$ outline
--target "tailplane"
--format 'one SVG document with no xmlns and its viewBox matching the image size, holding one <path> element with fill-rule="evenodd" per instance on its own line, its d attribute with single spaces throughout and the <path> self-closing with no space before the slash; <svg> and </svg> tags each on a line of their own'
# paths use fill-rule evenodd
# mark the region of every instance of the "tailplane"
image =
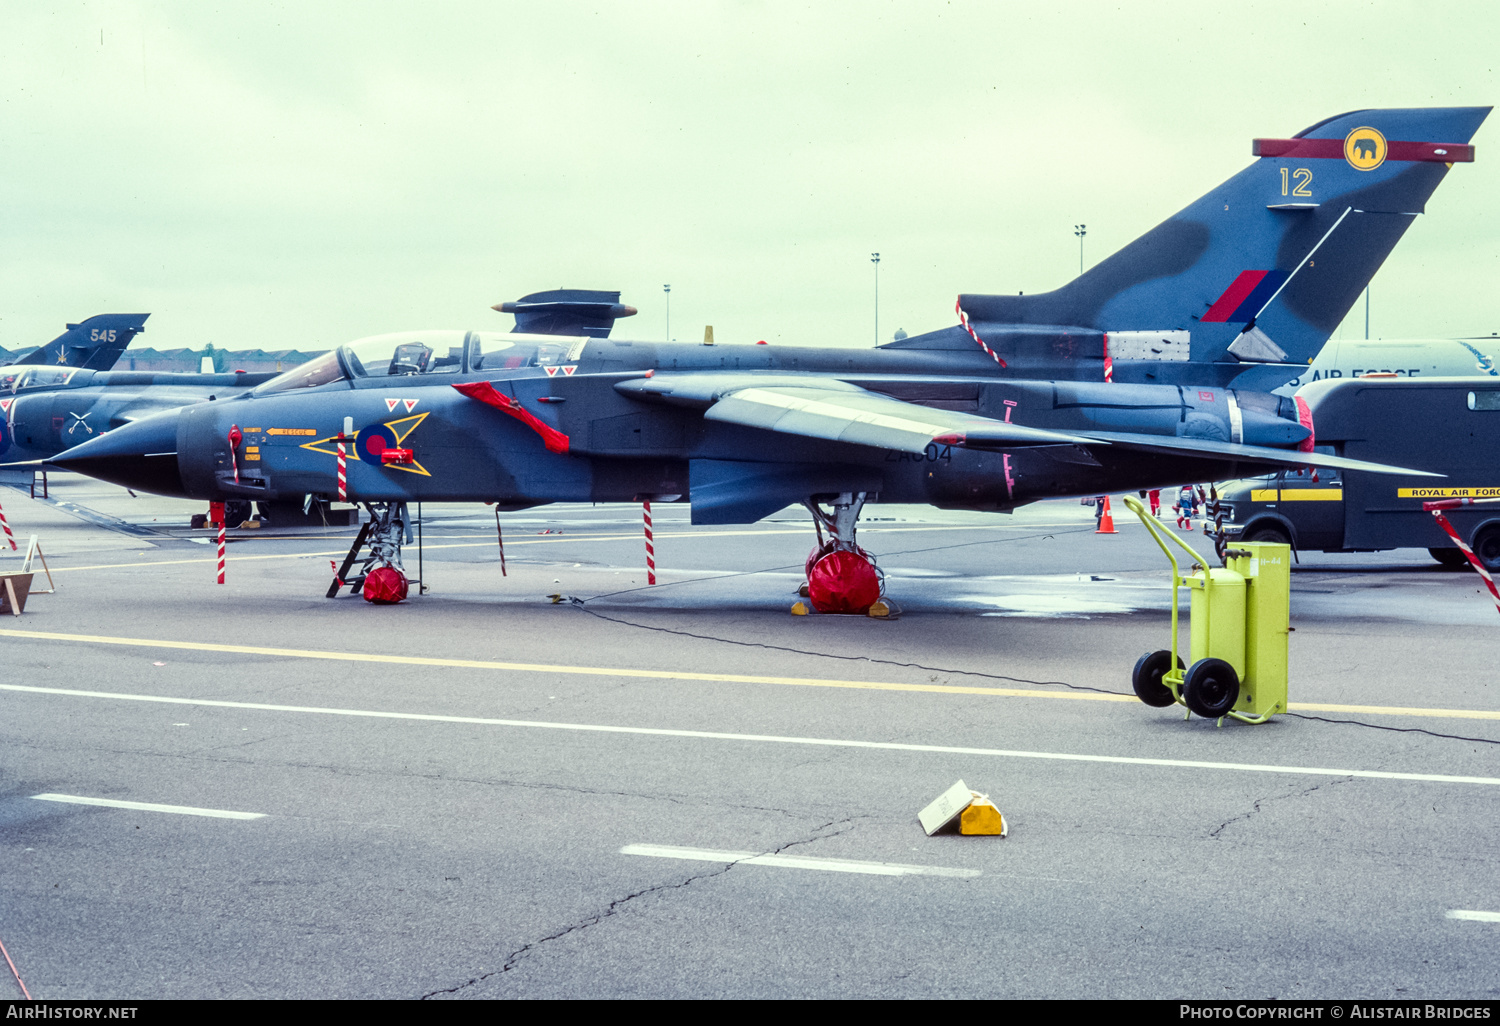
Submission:
<svg viewBox="0 0 1500 1026">
<path fill-rule="evenodd" d="M 619 302 L 620 293 L 616 291 L 559 289 L 529 294 L 519 300 L 497 304 L 491 309 L 515 315 L 514 331 L 520 333 L 583 336 L 602 338 L 608 337 L 616 319 L 636 315 L 637 309 Z"/>
</svg>

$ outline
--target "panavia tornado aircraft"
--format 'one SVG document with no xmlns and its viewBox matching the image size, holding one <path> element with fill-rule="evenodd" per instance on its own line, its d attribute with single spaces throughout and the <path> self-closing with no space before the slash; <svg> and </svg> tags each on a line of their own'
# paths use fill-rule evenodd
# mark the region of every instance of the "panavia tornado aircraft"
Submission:
<svg viewBox="0 0 1500 1026">
<path fill-rule="evenodd" d="M 513 510 L 559 501 L 690 501 L 694 524 L 750 523 L 798 501 L 813 513 L 821 544 L 808 563 L 814 608 L 856 610 L 873 602 L 871 558 L 853 540 L 860 507 L 874 500 L 1003 512 L 1043 498 L 1107 493 L 1237 477 L 1270 468 L 1316 466 L 1390 470 L 1315 449 L 1314 412 L 1303 402 L 1269 393 L 1304 370 L 1452 166 L 1474 159 L 1470 140 L 1490 108 L 1366 109 L 1326 119 L 1289 138 L 1257 139 L 1253 164 L 1059 290 L 1035 295 L 960 295 L 956 307 L 958 324 L 872 349 L 683 344 L 453 330 L 398 333 L 355 341 L 226 402 L 203 403 L 135 422 L 70 450 L 53 463 L 136 489 L 207 500 L 345 494 L 371 512 L 356 549 L 369 542 L 361 573 L 341 576 L 372 599 L 406 591 L 400 558 L 409 502 L 486 501 Z"/>
</svg>

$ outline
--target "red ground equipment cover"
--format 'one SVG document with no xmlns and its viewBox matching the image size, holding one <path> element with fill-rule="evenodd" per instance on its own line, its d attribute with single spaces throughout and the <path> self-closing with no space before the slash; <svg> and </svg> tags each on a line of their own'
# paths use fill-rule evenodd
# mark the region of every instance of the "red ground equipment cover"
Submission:
<svg viewBox="0 0 1500 1026">
<path fill-rule="evenodd" d="M 811 578 L 813 568 L 818 561 L 835 549 L 835 543 L 831 541 L 823 541 L 811 550 L 805 561 L 804 570 L 805 577 Z"/>
<path fill-rule="evenodd" d="M 408 595 L 408 581 L 402 573 L 393 567 L 385 566 L 370 571 L 365 580 L 362 594 L 366 601 L 376 604 L 394 604 L 402 602 Z"/>
<path fill-rule="evenodd" d="M 838 550 L 826 555 L 816 562 L 808 576 L 810 602 L 817 611 L 824 613 L 864 614 L 880 596 L 880 582 L 874 567 L 867 559 L 852 551 Z"/>
</svg>

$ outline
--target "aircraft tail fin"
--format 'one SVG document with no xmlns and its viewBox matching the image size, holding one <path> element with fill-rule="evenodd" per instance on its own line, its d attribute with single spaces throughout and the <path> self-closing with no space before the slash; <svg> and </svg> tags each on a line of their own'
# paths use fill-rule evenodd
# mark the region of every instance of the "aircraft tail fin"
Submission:
<svg viewBox="0 0 1500 1026">
<path fill-rule="evenodd" d="M 144 331 L 144 324 L 150 314 L 102 314 L 76 324 L 67 324 L 63 334 L 16 361 L 17 366 L 42 364 L 96 370 L 110 370 L 134 337 Z"/>
<path fill-rule="evenodd" d="M 1488 114 L 1490 107 L 1363 109 L 1324 120 L 1287 139 L 1255 139 L 1253 164 L 1060 289 L 1033 295 L 962 295 L 958 305 L 978 334 L 1001 336 L 1012 326 L 1064 326 L 1109 335 L 1111 352 L 1122 342 L 1125 360 L 1304 364 L 1317 353 L 1453 165 L 1475 159 L 1470 140 Z M 1121 358 L 1115 355 L 1115 380 L 1121 380 Z M 1152 346 L 1149 335 L 1169 342 Z"/>
<path fill-rule="evenodd" d="M 635 315 L 638 311 L 633 307 L 619 302 L 620 291 L 559 289 L 530 294 L 517 301 L 504 302 L 491 307 L 496 311 L 514 314 L 516 321 L 514 331 L 519 333 L 548 334 L 604 338 L 609 336 L 615 320 Z"/>
</svg>

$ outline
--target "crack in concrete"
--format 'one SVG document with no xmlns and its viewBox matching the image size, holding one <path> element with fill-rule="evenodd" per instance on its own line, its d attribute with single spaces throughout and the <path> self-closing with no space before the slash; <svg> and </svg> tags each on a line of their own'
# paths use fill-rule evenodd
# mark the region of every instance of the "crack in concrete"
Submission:
<svg viewBox="0 0 1500 1026">
<path fill-rule="evenodd" d="M 455 994 L 514 969 L 527 954 L 550 942 L 596 925 L 615 915 L 623 906 L 639 898 L 656 893 L 685 888 L 696 882 L 725 875 L 745 860 L 735 860 L 714 871 L 695 874 L 679 882 L 654 885 L 613 900 L 601 911 L 575 922 L 552 934 L 526 944 L 508 954 L 499 969 L 480 974 L 456 986 L 434 990 L 421 995 L 419 1000 L 427 1000 L 441 995 Z M 873 817 L 859 816 L 831 821 L 815 828 L 809 836 L 793 840 L 757 855 L 775 855 L 794 847 L 838 836 L 851 828 L 855 820 Z M 841 827 L 829 833 L 823 833 L 833 827 Z"/>
<path fill-rule="evenodd" d="M 437 772 L 405 771 L 383 767 L 356 767 L 304 761 L 272 761 L 233 757 L 235 750 L 281 740 L 290 735 L 279 736 L 177 751 L 141 748 L 122 748 L 93 745 L 83 749 L 91 752 L 165 759 L 178 759 L 215 765 L 272 765 L 279 768 L 322 771 L 334 777 L 395 779 L 468 784 L 489 787 L 508 787 L 544 791 L 554 791 L 593 796 L 629 798 L 687 806 L 698 806 L 771 813 L 791 818 L 804 814 L 787 808 L 718 801 L 698 796 L 597 789 L 580 786 L 497 778 L 458 776 Z M 62 751 L 57 745 L 38 745 L 24 741 L 11 741 L 12 746 L 51 753 Z M 365 822 L 346 820 L 340 822 Z"/>
<path fill-rule="evenodd" d="M 1312 786 L 1296 792 L 1268 797 L 1255 800 L 1250 811 L 1225 821 L 1207 835 L 1211 839 L 1218 839 L 1222 831 L 1232 824 L 1243 821 L 1247 821 L 1262 811 L 1263 803 L 1307 796 L 1327 786 L 1350 782 L 1355 778 L 1349 777 L 1341 777 Z"/>
</svg>

